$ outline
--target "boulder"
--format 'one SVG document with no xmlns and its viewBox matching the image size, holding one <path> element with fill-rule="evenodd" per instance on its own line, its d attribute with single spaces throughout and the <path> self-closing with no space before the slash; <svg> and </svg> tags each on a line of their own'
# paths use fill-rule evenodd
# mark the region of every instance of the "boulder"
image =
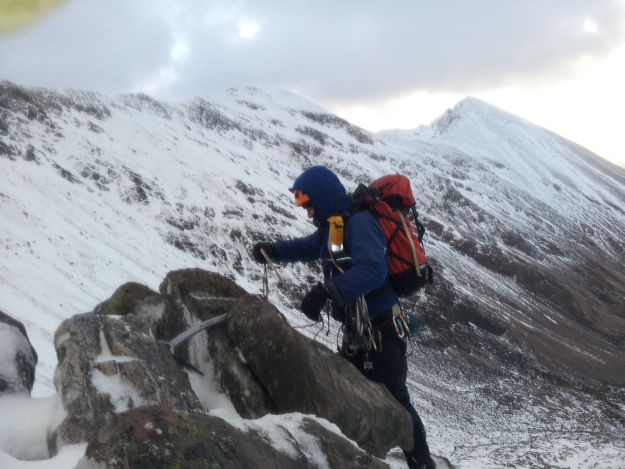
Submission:
<svg viewBox="0 0 625 469">
<path fill-rule="evenodd" d="M 229 313 L 228 319 L 220 325 L 199 333 L 175 350 L 176 360 L 213 377 L 218 391 L 226 394 L 241 417 L 255 419 L 268 414 L 302 413 L 317 415 L 337 425 L 343 433 L 371 454 L 382 457 L 392 448 L 398 446 L 409 448 L 412 444 L 410 416 L 396 401 L 385 387 L 367 380 L 348 362 L 324 346 L 302 335 L 291 327 L 277 309 L 257 296 L 250 295 L 228 278 L 199 269 L 186 269 L 169 273 L 156 292 L 138 284 L 127 284 L 116 291 L 110 299 L 98 306 L 97 312 L 122 316 L 123 322 L 103 315 L 105 335 L 110 336 L 113 325 L 126 323 L 126 334 L 137 334 L 147 341 L 150 336 L 165 340 L 171 339 L 195 321 L 204 320 L 222 313 Z M 124 341 L 117 355 L 140 356 L 134 349 L 135 341 Z M 96 342 L 98 326 L 90 321 L 88 337 Z M 93 358 L 79 357 L 88 362 L 78 369 L 90 369 Z M 82 348 L 95 349 L 92 343 L 75 347 L 76 353 Z M 104 415 L 112 415 L 110 399 L 103 399 L 110 407 Z M 142 403 L 168 403 L 143 398 Z M 142 371 L 145 376 L 158 371 L 152 369 Z M 116 373 L 120 365 L 118 360 L 111 371 Z M 64 367 L 61 352 L 59 369 Z M 108 340 L 112 350 L 116 341 Z M 59 330 L 56 337 L 64 336 L 64 332 Z"/>
<path fill-rule="evenodd" d="M 162 404 L 183 412 L 197 411 L 202 409 L 200 402 L 192 390 L 187 375 L 173 359 L 168 347 L 118 319 L 90 313 L 75 316 L 61 323 L 55 334 L 54 343 L 59 361 L 55 374 L 55 385 L 62 398 L 67 415 L 57 430 L 53 444 L 91 441 L 99 429 L 106 425 L 115 414 L 139 406 L 153 404 Z"/>
<path fill-rule="evenodd" d="M 141 311 L 142 316 L 153 316 L 157 319 L 161 317 L 164 312 L 163 298 L 159 293 L 155 292 L 148 287 L 136 282 L 128 282 L 119 287 L 110 298 L 96 306 L 94 313 L 105 315 L 116 315 L 123 316 Z"/>
<path fill-rule="evenodd" d="M 194 368 L 213 375 L 218 391 L 226 394 L 239 414 L 245 418 L 255 418 L 275 412 L 276 408 L 263 386 L 255 377 L 243 359 L 237 343 L 233 341 L 225 327 L 216 327 L 199 334 L 175 351 L 175 355 L 179 362 L 191 364 Z M 240 298 L 249 295 L 232 280 L 218 274 L 200 269 L 185 269 L 169 273 L 158 289 L 171 300 L 175 317 L 184 317 L 187 325 L 195 321 L 202 321 L 223 313 L 237 313 L 235 308 Z M 175 328 L 168 331 L 163 335 L 167 338 L 171 338 L 183 330 Z M 168 319 L 167 324 L 172 325 L 177 322 L 173 319 Z"/>
<path fill-rule="evenodd" d="M 118 288 L 111 297 L 97 306 L 94 311 L 100 314 L 122 316 L 124 321 L 140 330 L 165 342 L 176 336 L 196 321 L 201 321 L 229 311 L 246 292 L 231 280 L 218 274 L 199 269 L 184 269 L 168 273 L 159 288 L 160 293 L 154 292 L 146 286 L 136 283 L 127 283 Z M 270 398 L 243 361 L 236 345 L 222 326 L 198 334 L 188 341 L 176 348 L 174 357 L 179 364 L 213 376 L 218 391 L 227 394 L 239 414 L 245 418 L 256 418 L 275 411 Z"/>
<path fill-rule="evenodd" d="M 255 296 L 247 295 L 240 299 L 227 323 L 228 332 L 240 351 L 248 367 L 270 396 L 277 413 L 298 412 L 316 415 L 325 418 L 338 426 L 344 434 L 370 453 L 382 458 L 394 446 L 408 448 L 412 446 L 412 425 L 410 415 L 392 396 L 385 387 L 365 379 L 353 365 L 326 347 L 302 335 L 290 326 L 274 306 Z"/>
<path fill-rule="evenodd" d="M 4 313 L 0 310 L 0 395 L 5 394 L 30 394 L 33 386 L 35 374 L 35 370 L 38 359 L 36 351 L 31 344 L 23 324 Z"/>
<path fill-rule="evenodd" d="M 169 272 L 159 287 L 160 294 L 171 296 L 175 294 L 175 289 L 178 289 L 183 295 L 188 293 L 197 292 L 202 292 L 208 299 L 212 298 L 216 300 L 234 298 L 238 298 L 247 294 L 247 292 L 230 279 L 220 274 L 193 267 L 192 269 L 185 269 Z"/>
<path fill-rule="evenodd" d="M 144 285 L 134 282 L 129 282 L 119 287 L 110 298 L 97 305 L 93 312 L 102 315 L 121 316 L 126 321 L 145 333 L 162 338 L 172 331 L 183 330 L 186 326 L 183 316 L 172 310 L 172 306 L 166 297 Z"/>
<path fill-rule="evenodd" d="M 234 469 L 248 468 L 263 469 L 309 469 L 313 467 L 360 468 L 382 469 L 388 467 L 384 463 L 364 453 L 343 437 L 327 429 L 315 420 L 299 415 L 286 427 L 280 424 L 268 429 L 265 421 L 263 428 L 253 421 L 234 426 L 222 419 L 211 415 L 182 415 L 173 411 L 169 407 L 160 405 L 140 407 L 114 416 L 110 424 L 100 430 L 97 437 L 87 447 L 85 458 L 78 464 L 77 469 L 92 469 L 96 467 L 115 469 L 130 468 L 179 467 Z"/>
</svg>

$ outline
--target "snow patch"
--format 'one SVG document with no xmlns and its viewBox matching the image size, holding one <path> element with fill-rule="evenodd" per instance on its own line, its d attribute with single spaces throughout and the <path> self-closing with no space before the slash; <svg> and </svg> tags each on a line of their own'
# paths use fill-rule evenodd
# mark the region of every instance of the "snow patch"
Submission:
<svg viewBox="0 0 625 469">
<path fill-rule="evenodd" d="M 82 444 L 70 445 L 61 447 L 57 455 L 50 459 L 34 461 L 21 461 L 0 450 L 0 467 L 9 469 L 66 469 L 75 467 L 84 456 L 87 446 L 86 442 Z"/>
<path fill-rule="evenodd" d="M 98 392 L 102 394 L 108 394 L 110 402 L 114 407 L 116 413 L 124 412 L 136 407 L 151 404 L 143 398 L 135 388 L 123 380 L 120 374 L 106 375 L 98 370 L 93 368 L 91 379 L 92 383 Z"/>
<path fill-rule="evenodd" d="M 204 372 L 203 376 L 198 373 L 188 370 L 187 371 L 189 381 L 193 390 L 203 407 L 208 411 L 216 409 L 222 409 L 238 415 L 234 406 L 226 394 L 219 391 L 212 372 Z"/>
<path fill-rule="evenodd" d="M 6 463 L 5 458 L 15 458 L 21 460 L 37 460 L 49 458 L 47 440 L 48 435 L 59 425 L 66 415 L 60 395 L 56 394 L 45 398 L 34 398 L 24 395 L 8 395 L 0 397 L 0 468 L 21 467 Z"/>
<path fill-rule="evenodd" d="M 163 302 L 159 302 L 154 304 L 141 303 L 137 309 L 137 314 L 148 319 L 151 323 L 155 323 L 162 318 L 166 311 L 166 304 Z"/>
<path fill-rule="evenodd" d="M 190 362 L 201 364 L 199 371 L 203 374 L 187 370 L 188 377 L 193 390 L 204 408 L 208 411 L 215 409 L 225 409 L 234 414 L 238 415 L 234 406 L 226 394 L 219 390 L 208 346 L 208 331 L 204 330 L 196 334 L 190 338 L 187 345 Z M 196 318 L 183 303 L 183 313 L 187 323 L 193 323 Z"/>
<path fill-rule="evenodd" d="M 277 415 L 270 414 L 254 420 L 242 418 L 223 409 L 219 409 L 210 412 L 211 415 L 221 418 L 236 428 L 243 431 L 255 431 L 261 435 L 278 451 L 283 453 L 292 458 L 297 459 L 303 454 L 313 467 L 324 469 L 332 469 L 317 439 L 303 429 L 305 419 L 311 419 L 317 421 L 326 428 L 345 438 L 337 427 L 329 422 L 315 416 L 296 413 Z"/>
</svg>

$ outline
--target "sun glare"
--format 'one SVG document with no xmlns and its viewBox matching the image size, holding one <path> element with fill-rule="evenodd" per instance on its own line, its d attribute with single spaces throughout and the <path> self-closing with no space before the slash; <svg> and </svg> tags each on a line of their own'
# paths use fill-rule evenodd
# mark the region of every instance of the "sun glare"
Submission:
<svg viewBox="0 0 625 469">
<path fill-rule="evenodd" d="M 175 43 L 170 51 L 170 58 L 174 61 L 179 61 L 184 59 L 188 57 L 190 50 L 188 43 L 184 41 L 180 40 Z"/>
<path fill-rule="evenodd" d="M 256 23 L 247 21 L 242 21 L 237 24 L 238 32 L 238 37 L 244 39 L 254 39 L 260 30 L 260 26 Z"/>
<path fill-rule="evenodd" d="M 590 18 L 586 18 L 584 21 L 583 25 L 583 29 L 586 33 L 591 34 L 597 34 L 598 32 L 598 27 L 594 20 Z"/>
</svg>

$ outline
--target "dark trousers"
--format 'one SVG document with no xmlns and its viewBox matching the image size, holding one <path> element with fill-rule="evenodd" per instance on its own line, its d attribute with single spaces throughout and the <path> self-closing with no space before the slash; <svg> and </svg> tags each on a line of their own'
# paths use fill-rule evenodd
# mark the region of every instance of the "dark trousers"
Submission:
<svg viewBox="0 0 625 469">
<path fill-rule="evenodd" d="M 413 437 L 414 445 L 412 449 L 408 448 L 404 450 L 409 459 L 411 455 L 419 461 L 425 462 L 430 459 L 429 449 L 427 443 L 423 423 L 411 402 L 406 384 L 407 374 L 407 341 L 398 337 L 391 321 L 385 321 L 375 327 L 381 334 L 381 350 L 371 351 L 366 354 L 362 351 L 351 357 L 345 357 L 353 363 L 366 378 L 384 385 L 401 405 L 410 413 L 413 425 Z M 372 367 L 365 364 L 368 360 Z"/>
</svg>

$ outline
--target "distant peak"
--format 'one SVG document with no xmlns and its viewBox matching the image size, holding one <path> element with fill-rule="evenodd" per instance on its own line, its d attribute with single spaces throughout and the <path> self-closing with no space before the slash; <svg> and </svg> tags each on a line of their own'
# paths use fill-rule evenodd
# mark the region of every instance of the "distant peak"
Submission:
<svg viewBox="0 0 625 469">
<path fill-rule="evenodd" d="M 519 119 L 519 118 L 498 107 L 480 99 L 473 97 L 466 97 L 457 103 L 452 109 L 448 109 L 431 123 L 431 127 L 437 132 L 442 134 L 445 133 L 458 122 L 472 120 L 481 120 L 488 119 L 492 120 L 494 116 L 503 117 L 507 119 Z"/>
<path fill-rule="evenodd" d="M 456 104 L 453 109 L 458 112 L 478 112 L 499 113 L 504 114 L 510 116 L 514 116 L 507 111 L 481 99 L 469 96 L 463 99 Z"/>
</svg>

